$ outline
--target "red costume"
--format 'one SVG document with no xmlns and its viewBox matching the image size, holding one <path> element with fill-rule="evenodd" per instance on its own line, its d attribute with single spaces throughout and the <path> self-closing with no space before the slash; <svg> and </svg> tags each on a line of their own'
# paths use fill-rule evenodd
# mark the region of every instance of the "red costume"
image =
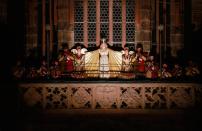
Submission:
<svg viewBox="0 0 202 131">
<path fill-rule="evenodd" d="M 145 60 L 142 58 L 138 58 L 138 67 L 137 68 L 139 72 L 145 72 Z"/>
<path fill-rule="evenodd" d="M 66 70 L 64 71 L 68 72 L 72 72 L 74 69 L 73 62 L 73 58 L 69 52 L 70 51 L 64 51 L 63 55 L 64 57 L 64 59 L 66 63 L 66 69 L 65 67 Z"/>
<path fill-rule="evenodd" d="M 68 72 L 72 72 L 74 70 L 73 61 L 71 57 L 71 56 L 68 55 L 66 59 L 66 71 Z"/>
</svg>

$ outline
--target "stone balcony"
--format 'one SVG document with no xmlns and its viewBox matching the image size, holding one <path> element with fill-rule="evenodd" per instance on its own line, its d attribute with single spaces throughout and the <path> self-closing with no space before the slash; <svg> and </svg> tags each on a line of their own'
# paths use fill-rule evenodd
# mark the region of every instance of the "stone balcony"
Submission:
<svg viewBox="0 0 202 131">
<path fill-rule="evenodd" d="M 181 110 L 193 108 L 197 107 L 201 107 L 202 103 L 202 91 L 201 84 L 191 83 L 156 83 L 148 82 L 144 83 L 126 82 L 109 82 L 111 81 L 103 82 L 81 82 L 76 82 L 52 83 L 21 83 L 19 86 L 20 96 L 23 104 L 22 105 L 24 109 L 36 109 L 39 111 L 46 113 L 73 113 L 77 112 L 84 113 L 90 113 L 109 112 L 114 113 L 119 112 L 143 112 L 159 110 L 164 111 L 168 111 Z"/>
</svg>

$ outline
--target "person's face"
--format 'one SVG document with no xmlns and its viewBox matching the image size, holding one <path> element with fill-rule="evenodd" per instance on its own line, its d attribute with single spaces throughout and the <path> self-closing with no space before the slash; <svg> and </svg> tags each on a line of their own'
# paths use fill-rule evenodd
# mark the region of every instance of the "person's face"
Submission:
<svg viewBox="0 0 202 131">
<path fill-rule="evenodd" d="M 128 55 L 129 53 L 128 49 L 125 50 L 125 55 Z"/>
<path fill-rule="evenodd" d="M 167 68 L 168 67 L 167 64 L 163 64 L 163 68 Z"/>
<path fill-rule="evenodd" d="M 179 68 L 179 65 L 177 64 L 174 65 L 175 68 Z"/>
<path fill-rule="evenodd" d="M 55 65 L 58 65 L 58 61 L 55 61 Z"/>
<path fill-rule="evenodd" d="M 44 61 L 42 61 L 42 65 L 46 65 L 46 62 Z"/>
<path fill-rule="evenodd" d="M 67 52 L 69 50 L 65 48 L 64 51 L 65 52 Z"/>
<path fill-rule="evenodd" d="M 140 52 L 143 50 L 141 48 L 137 48 L 137 52 L 141 53 Z"/>
<path fill-rule="evenodd" d="M 81 54 L 81 49 L 79 47 L 77 50 L 78 54 Z"/>
<path fill-rule="evenodd" d="M 154 57 L 152 56 L 150 56 L 150 60 L 153 61 L 154 59 Z"/>
<path fill-rule="evenodd" d="M 100 47 L 102 48 L 100 49 L 105 49 L 107 47 L 106 43 L 102 43 Z"/>
</svg>

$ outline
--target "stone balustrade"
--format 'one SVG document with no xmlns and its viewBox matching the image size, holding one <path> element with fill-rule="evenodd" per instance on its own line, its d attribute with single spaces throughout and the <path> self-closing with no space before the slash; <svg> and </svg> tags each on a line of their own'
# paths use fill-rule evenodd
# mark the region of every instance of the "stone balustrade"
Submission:
<svg viewBox="0 0 202 131">
<path fill-rule="evenodd" d="M 82 82 L 76 83 L 23 83 L 19 85 L 19 89 L 22 102 L 24 108 L 34 108 L 38 109 L 42 111 L 61 111 L 66 112 L 71 111 L 71 112 L 77 109 L 86 110 L 96 110 L 105 109 L 103 110 L 113 109 L 114 111 L 123 109 L 125 110 L 148 109 L 159 109 L 164 110 L 183 109 L 194 108 L 202 105 L 202 89 L 200 84 L 190 83 L 129 83 L 99 82 L 94 83 Z"/>
</svg>

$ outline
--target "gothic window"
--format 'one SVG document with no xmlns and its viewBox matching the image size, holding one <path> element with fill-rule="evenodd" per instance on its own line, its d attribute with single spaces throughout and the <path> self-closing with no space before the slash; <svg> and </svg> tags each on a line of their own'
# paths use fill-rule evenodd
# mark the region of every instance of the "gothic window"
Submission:
<svg viewBox="0 0 202 131">
<path fill-rule="evenodd" d="M 96 1 L 94 0 L 89 0 L 88 3 L 88 46 L 90 47 L 94 47 L 96 44 Z"/>
<path fill-rule="evenodd" d="M 83 0 L 75 0 L 75 3 L 74 4 L 76 5 L 74 9 L 74 21 L 75 19 L 74 24 L 74 39 L 75 43 L 79 42 L 83 42 L 84 33 L 83 30 L 84 32 L 83 27 Z"/>
<path fill-rule="evenodd" d="M 74 42 L 76 43 L 78 42 L 83 43 L 89 47 L 94 47 L 99 44 L 99 40 L 103 35 L 109 40 L 110 38 L 112 44 L 117 47 L 122 47 L 124 42 L 125 43 L 129 44 L 134 45 L 135 39 L 135 0 L 75 0 L 74 3 Z M 95 21 L 98 19 L 100 21 Z M 87 26 L 84 25 L 87 23 Z M 87 38 L 83 38 L 86 37 L 87 36 Z"/>
<path fill-rule="evenodd" d="M 109 4 L 108 0 L 100 0 L 100 30 L 101 34 L 104 34 L 107 38 L 108 40 L 109 38 Z"/>
<path fill-rule="evenodd" d="M 134 9 L 135 1 L 133 0 L 126 0 L 126 41 L 129 43 L 133 42 L 132 43 L 135 41 L 135 26 L 134 22 L 135 18 L 135 7 Z"/>
</svg>

